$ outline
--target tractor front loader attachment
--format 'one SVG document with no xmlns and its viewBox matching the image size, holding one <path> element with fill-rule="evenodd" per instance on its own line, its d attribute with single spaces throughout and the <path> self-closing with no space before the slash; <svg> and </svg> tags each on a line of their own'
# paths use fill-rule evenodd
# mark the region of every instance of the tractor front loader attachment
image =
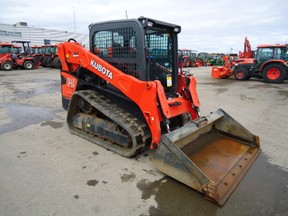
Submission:
<svg viewBox="0 0 288 216">
<path fill-rule="evenodd" d="M 207 199 L 218 204 L 222 207 L 226 201 L 249 169 L 260 153 L 259 137 L 251 133 L 225 112 L 220 109 L 206 117 L 202 117 L 196 121 L 188 123 L 182 127 L 171 132 L 162 135 L 162 140 L 157 151 L 155 153 L 153 162 L 157 168 L 164 173 L 185 184 L 204 194 Z"/>
<path fill-rule="evenodd" d="M 212 78 L 217 79 L 222 79 L 227 78 L 233 75 L 233 70 L 228 66 L 229 67 L 225 66 L 214 66 L 213 65 L 211 74 Z"/>
<path fill-rule="evenodd" d="M 216 79 L 220 79 L 227 78 L 233 75 L 233 65 L 231 61 L 230 63 L 230 58 L 229 56 L 225 56 L 222 58 L 225 62 L 225 65 L 223 66 L 214 66 L 213 65 L 211 74 L 212 78 Z"/>
</svg>

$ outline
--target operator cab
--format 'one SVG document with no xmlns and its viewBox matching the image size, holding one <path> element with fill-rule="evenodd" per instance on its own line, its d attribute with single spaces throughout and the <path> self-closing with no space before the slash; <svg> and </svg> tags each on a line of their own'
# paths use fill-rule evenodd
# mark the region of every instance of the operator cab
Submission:
<svg viewBox="0 0 288 216">
<path fill-rule="evenodd" d="M 32 51 L 30 45 L 31 41 L 12 41 L 13 44 L 22 44 L 22 51 L 21 55 L 26 56 L 30 56 L 32 55 Z"/>
<path fill-rule="evenodd" d="M 264 62 L 266 62 L 270 60 L 285 60 L 287 57 L 287 46 L 281 45 L 259 45 L 257 48 L 257 52 L 255 61 L 256 65 L 256 69 L 260 69 Z"/>
<path fill-rule="evenodd" d="M 3 54 L 12 53 L 13 46 L 12 45 L 12 44 L 1 43 L 0 46 L 0 55 Z"/>
<path fill-rule="evenodd" d="M 141 18 L 105 22 L 92 24 L 89 26 L 90 30 L 90 51 L 102 58 L 106 61 L 125 73 L 144 81 L 148 81 L 159 80 L 162 84 L 166 92 L 177 92 L 178 61 L 177 50 L 177 35 L 181 30 L 180 26 L 144 17 L 139 17 Z"/>
</svg>

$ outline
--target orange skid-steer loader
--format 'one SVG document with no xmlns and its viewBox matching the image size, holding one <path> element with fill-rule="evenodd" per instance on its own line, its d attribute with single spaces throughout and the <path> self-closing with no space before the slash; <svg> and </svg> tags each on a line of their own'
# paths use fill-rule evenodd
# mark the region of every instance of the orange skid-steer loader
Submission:
<svg viewBox="0 0 288 216">
<path fill-rule="evenodd" d="M 68 110 L 67 117 L 67 123 L 71 132 L 125 157 L 132 157 L 148 147 L 153 150 L 153 161 L 157 169 L 183 183 L 204 194 L 206 198 L 222 206 L 234 190 L 260 153 L 259 138 L 251 133 L 221 109 L 214 112 L 207 116 L 200 116 L 199 111 L 200 104 L 196 87 L 197 81 L 195 77 L 178 70 L 177 37 L 181 30 L 180 26 L 144 17 L 139 18 L 98 23 L 89 25 L 90 37 L 90 51 L 72 39 L 57 45 L 59 58 L 62 63 L 61 75 L 62 93 L 62 102 L 64 109 Z"/>
</svg>

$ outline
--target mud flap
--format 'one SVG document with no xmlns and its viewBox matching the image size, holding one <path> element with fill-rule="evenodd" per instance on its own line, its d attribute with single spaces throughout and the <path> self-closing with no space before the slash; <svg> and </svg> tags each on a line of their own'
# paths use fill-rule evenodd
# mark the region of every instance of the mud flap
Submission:
<svg viewBox="0 0 288 216">
<path fill-rule="evenodd" d="M 157 169 L 179 181 L 187 185 L 204 194 L 206 198 L 219 205 L 223 206 L 226 201 L 257 158 L 260 153 L 259 137 L 254 135 L 221 109 L 205 117 L 201 117 L 198 121 L 191 122 L 180 128 L 166 134 L 162 135 L 162 140 L 160 145 L 154 156 L 153 162 Z"/>
</svg>

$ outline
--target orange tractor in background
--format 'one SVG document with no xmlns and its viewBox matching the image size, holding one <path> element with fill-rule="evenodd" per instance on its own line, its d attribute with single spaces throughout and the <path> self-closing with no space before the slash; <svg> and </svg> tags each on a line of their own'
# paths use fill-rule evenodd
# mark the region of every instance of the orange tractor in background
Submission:
<svg viewBox="0 0 288 216">
<path fill-rule="evenodd" d="M 35 46 L 31 46 L 31 54 L 35 59 L 36 62 L 38 66 L 41 66 L 42 65 L 43 57 L 43 46 L 41 45 L 33 45 Z"/>
<path fill-rule="evenodd" d="M 282 45 L 278 44 L 274 45 L 268 44 L 263 45 L 259 45 L 257 48 L 257 53 L 255 58 L 252 63 L 247 61 L 243 63 L 239 64 L 235 64 L 234 71 L 234 75 L 237 80 L 246 80 L 252 77 L 264 78 L 262 79 L 266 82 L 273 83 L 281 83 L 288 78 L 288 45 Z"/>
<path fill-rule="evenodd" d="M 29 41 L 12 41 L 13 44 L 20 45 L 20 43 L 22 47 L 22 51 L 19 55 L 18 53 L 17 56 L 16 62 L 17 66 L 28 70 L 34 69 L 38 67 L 39 65 L 35 58 L 32 54 L 32 51 L 30 45 L 31 42 Z"/>
<path fill-rule="evenodd" d="M 187 49 L 179 49 L 178 52 L 178 56 L 179 60 L 178 64 L 179 68 L 188 67 L 197 67 L 197 59 L 196 61 L 197 56 L 196 51 L 191 50 Z"/>
<path fill-rule="evenodd" d="M 233 75 L 234 73 L 234 67 L 236 64 L 253 63 L 254 59 L 252 57 L 254 53 L 251 48 L 251 46 L 250 42 L 247 37 L 245 37 L 244 44 L 244 50 L 243 52 L 239 51 L 239 57 L 234 58 L 227 55 L 224 55 L 222 58 L 225 63 L 224 66 L 213 66 L 212 68 L 212 72 L 211 74 L 212 78 L 218 79 L 227 78 Z M 236 80 L 238 78 L 237 75 L 235 76 Z"/>
<path fill-rule="evenodd" d="M 62 103 L 63 107 L 67 112 L 67 122 L 70 132 L 125 157 L 132 157 L 150 147 L 153 152 L 153 162 L 157 169 L 183 183 L 204 194 L 207 199 L 222 206 L 232 193 L 258 156 L 260 151 L 259 137 L 250 132 L 225 112 L 220 109 L 206 116 L 201 116 L 199 111 L 200 105 L 196 84 L 197 80 L 194 76 L 178 70 L 178 35 L 181 30 L 181 26 L 144 17 L 136 19 L 129 19 L 96 23 L 89 25 L 90 45 L 90 51 L 72 39 L 57 45 L 59 57 L 62 63 L 61 75 Z"/>
<path fill-rule="evenodd" d="M 13 44 L 9 43 L 5 42 L 7 43 L 0 43 L 0 61 L 1 69 L 7 71 L 12 70 L 14 66 L 14 64 L 16 60 L 17 56 L 15 56 L 15 52 Z M 14 55 L 14 60 L 12 57 L 13 53 Z"/>
<path fill-rule="evenodd" d="M 234 62 L 230 61 L 229 57 L 225 57 L 226 61 L 225 66 L 221 67 L 212 67 L 212 77 L 220 79 L 223 78 L 227 78 L 233 75 L 236 80 L 246 80 L 252 77 L 263 78 L 265 82 L 274 83 L 281 83 L 288 78 L 288 52 L 287 45 L 272 45 L 267 44 L 265 45 L 260 45 L 257 47 L 256 58 L 245 58 L 239 59 Z"/>
<path fill-rule="evenodd" d="M 1 43 L 0 46 L 0 61 L 1 69 L 4 70 L 8 71 L 13 69 L 14 68 L 21 68 L 29 70 L 35 68 L 35 61 L 34 57 L 30 56 L 29 55 L 29 51 L 24 49 L 26 46 L 23 45 L 23 47 L 19 46 L 19 42 L 23 44 L 27 42 L 25 41 L 26 42 L 20 41 L 22 42 L 17 41 L 13 41 L 13 43 Z M 23 53 L 23 48 L 24 50 L 24 52 Z"/>
<path fill-rule="evenodd" d="M 209 53 L 205 52 L 199 52 L 197 55 L 196 62 L 197 60 L 197 66 L 210 66 L 210 61 L 209 63 L 210 57 Z"/>
</svg>

